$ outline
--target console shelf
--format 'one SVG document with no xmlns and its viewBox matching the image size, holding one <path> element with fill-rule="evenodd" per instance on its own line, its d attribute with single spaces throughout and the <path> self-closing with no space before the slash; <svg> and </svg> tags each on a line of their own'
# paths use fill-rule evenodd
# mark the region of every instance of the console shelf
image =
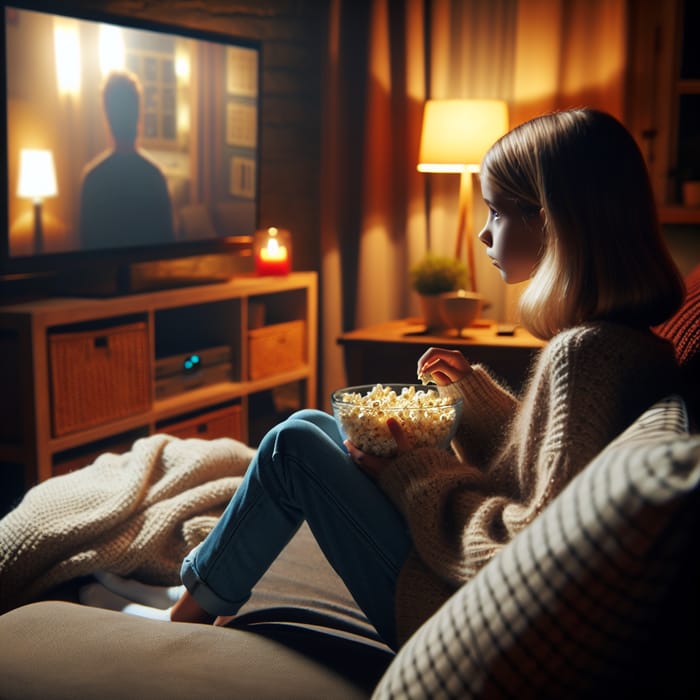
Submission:
<svg viewBox="0 0 700 700">
<path fill-rule="evenodd" d="M 189 437 L 198 428 L 203 437 L 233 436 L 255 446 L 261 436 L 253 426 L 274 420 L 275 416 L 260 416 L 261 406 L 276 406 L 276 392 L 286 393 L 284 404 L 288 406 L 290 391 L 299 407 L 315 407 L 317 391 L 317 275 L 313 272 L 298 272 L 282 277 L 241 276 L 226 282 L 187 288 L 162 290 L 109 298 L 55 298 L 0 307 L 0 379 L 4 385 L 0 413 L 0 469 L 22 469 L 26 487 L 89 462 L 102 451 L 126 449 L 136 438 L 160 432 Z M 223 350 L 227 361 L 214 367 L 174 375 L 175 390 L 171 386 L 165 396 L 158 393 L 157 363 L 185 354 L 198 354 L 212 348 Z M 280 360 L 251 373 L 251 354 L 261 350 L 252 338 L 269 334 L 270 338 L 265 354 L 278 352 Z M 296 333 L 291 340 L 284 335 L 291 326 Z"/>
</svg>

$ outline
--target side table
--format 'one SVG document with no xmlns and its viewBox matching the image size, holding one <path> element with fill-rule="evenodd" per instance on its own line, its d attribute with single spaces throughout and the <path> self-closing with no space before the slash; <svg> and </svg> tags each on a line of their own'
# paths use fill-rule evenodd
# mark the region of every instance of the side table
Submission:
<svg viewBox="0 0 700 700">
<path fill-rule="evenodd" d="M 370 384 L 381 382 L 415 383 L 417 360 L 431 345 L 461 350 L 470 362 L 484 364 L 498 377 L 503 380 L 517 393 L 522 389 L 531 362 L 545 343 L 518 326 L 511 335 L 499 334 L 499 326 L 494 322 L 480 321 L 478 325 L 463 330 L 459 337 L 456 330 L 427 333 L 421 318 L 408 318 L 378 324 L 344 333 L 336 341 L 343 347 L 348 385 Z"/>
</svg>

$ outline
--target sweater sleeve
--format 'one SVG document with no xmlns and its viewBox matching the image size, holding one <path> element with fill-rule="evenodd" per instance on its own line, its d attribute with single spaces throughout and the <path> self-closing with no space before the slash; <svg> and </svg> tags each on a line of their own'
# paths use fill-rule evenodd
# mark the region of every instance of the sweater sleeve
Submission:
<svg viewBox="0 0 700 700">
<path fill-rule="evenodd" d="M 518 491 L 494 480 L 492 463 L 471 461 L 439 448 L 421 448 L 399 456 L 383 469 L 378 478 L 379 484 L 407 520 L 417 555 L 432 572 L 454 588 L 472 577 L 510 538 L 503 522 L 503 510 L 517 499 Z M 455 447 L 466 456 L 477 458 L 495 454 L 501 449 L 505 426 L 510 420 L 517 401 L 491 377 L 483 367 L 475 366 L 474 371 L 459 383 L 449 386 L 452 392 L 458 392 L 465 402 L 464 416 L 460 428 L 462 439 Z"/>
<path fill-rule="evenodd" d="M 474 442 L 481 429 L 481 440 L 491 433 L 493 459 L 486 463 L 462 462 L 448 451 L 425 447 L 400 456 L 379 473 L 379 483 L 406 518 L 418 556 L 440 579 L 458 585 L 472 577 L 487 561 L 538 514 L 624 426 L 627 420 L 619 398 L 629 392 L 630 379 L 648 386 L 653 380 L 653 355 L 639 336 L 586 327 L 559 334 L 542 352 L 520 410 L 507 431 L 502 430 L 510 407 L 503 393 L 499 401 L 495 385 L 484 381 L 480 370 L 459 386 L 460 391 L 471 391 L 481 406 L 489 406 L 480 424 L 475 411 L 471 412 Z M 490 426 L 488 415 L 501 417 Z M 465 445 L 469 451 L 469 436 L 465 436 Z"/>
<path fill-rule="evenodd" d="M 385 467 L 379 478 L 379 484 L 406 518 L 417 552 L 430 568 L 437 571 L 452 585 L 457 585 L 473 575 L 502 546 L 504 531 L 498 522 L 498 511 L 509 501 L 501 496 L 493 497 L 495 487 L 487 473 L 489 462 L 500 448 L 502 438 L 519 403 L 515 396 L 490 375 L 485 366 L 473 365 L 473 371 L 460 381 L 442 389 L 445 393 L 462 397 L 464 407 L 460 425 L 452 445 L 456 453 L 436 448 L 422 448 L 403 455 Z M 470 552 L 465 552 L 465 544 L 458 535 L 467 520 L 472 522 Z"/>
<path fill-rule="evenodd" d="M 470 578 L 506 541 L 506 533 L 500 522 L 501 511 L 512 500 L 502 495 L 495 495 L 488 473 L 463 463 L 449 451 L 432 448 L 421 448 L 400 457 L 380 473 L 379 483 L 405 517 L 418 555 L 440 578 L 455 586 Z"/>
<path fill-rule="evenodd" d="M 472 371 L 463 379 L 443 389 L 447 394 L 459 396 L 463 402 L 463 411 L 461 421 L 453 442 L 453 448 L 462 460 L 478 467 L 484 467 L 494 456 L 499 444 L 498 436 L 504 435 L 520 402 L 512 392 L 493 378 L 483 365 L 474 365 Z"/>
</svg>

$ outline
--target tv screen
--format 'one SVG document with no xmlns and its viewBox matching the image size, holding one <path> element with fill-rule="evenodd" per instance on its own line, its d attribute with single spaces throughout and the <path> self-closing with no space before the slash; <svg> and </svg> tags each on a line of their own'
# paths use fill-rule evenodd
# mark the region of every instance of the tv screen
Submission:
<svg viewBox="0 0 700 700">
<path fill-rule="evenodd" d="M 2 273 L 57 269 L 62 263 L 107 260 L 137 261 L 212 252 L 249 240 L 257 225 L 258 202 L 260 46 L 255 41 L 128 18 L 74 12 L 58 6 L 22 1 L 3 4 L 3 80 L 4 107 Z"/>
</svg>

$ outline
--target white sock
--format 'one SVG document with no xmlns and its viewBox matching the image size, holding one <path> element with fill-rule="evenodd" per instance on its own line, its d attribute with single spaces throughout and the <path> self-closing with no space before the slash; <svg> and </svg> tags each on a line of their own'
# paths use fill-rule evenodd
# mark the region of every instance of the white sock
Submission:
<svg viewBox="0 0 700 700">
<path fill-rule="evenodd" d="M 173 605 L 181 596 L 184 591 L 184 586 L 155 586 L 142 583 L 133 579 L 128 579 L 106 572 L 99 571 L 94 574 L 102 585 L 112 592 L 122 596 L 132 602 L 152 607 L 164 609 Z"/>
<path fill-rule="evenodd" d="M 111 591 L 99 583 L 89 583 L 79 589 L 79 599 L 81 604 L 120 612 L 146 618 L 157 620 L 170 620 L 170 607 L 166 608 L 152 607 L 134 603 L 126 598 Z"/>
<path fill-rule="evenodd" d="M 132 603 L 123 608 L 122 612 L 128 614 L 153 620 L 170 621 L 170 609 L 161 609 Z"/>
</svg>

